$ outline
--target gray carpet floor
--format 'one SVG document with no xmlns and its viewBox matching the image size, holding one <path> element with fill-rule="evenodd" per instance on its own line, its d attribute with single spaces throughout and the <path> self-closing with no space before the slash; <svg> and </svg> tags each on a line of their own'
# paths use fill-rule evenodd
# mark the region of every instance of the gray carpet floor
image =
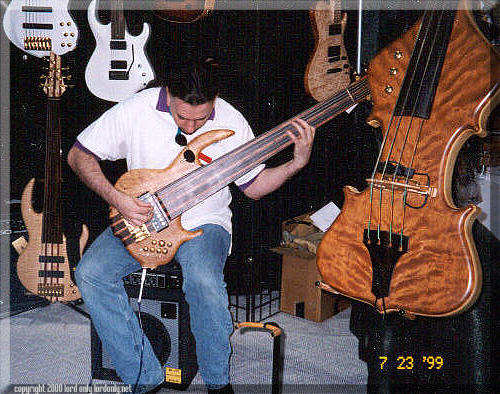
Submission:
<svg viewBox="0 0 500 394">
<path fill-rule="evenodd" d="M 84 386 L 108 383 L 101 381 L 91 381 L 90 323 L 88 319 L 66 305 L 56 303 L 0 320 L 2 352 L 2 392 L 82 392 Z M 349 331 L 350 310 L 346 310 L 322 322 L 317 323 L 279 312 L 267 320 L 278 323 L 284 332 L 283 393 L 351 393 L 366 392 L 367 369 L 365 364 L 358 359 L 358 341 Z M 248 330 L 244 333 L 240 328 L 232 336 L 231 379 L 237 393 L 271 393 L 273 340 L 267 332 Z M 201 377 L 198 373 L 187 391 L 191 393 L 205 392 Z M 101 386 L 91 392 L 118 392 L 121 388 Z"/>
</svg>

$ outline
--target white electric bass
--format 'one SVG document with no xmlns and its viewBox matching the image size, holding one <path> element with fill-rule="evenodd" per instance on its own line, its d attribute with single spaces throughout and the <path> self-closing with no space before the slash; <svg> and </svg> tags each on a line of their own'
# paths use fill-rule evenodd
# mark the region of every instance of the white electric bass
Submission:
<svg viewBox="0 0 500 394">
<path fill-rule="evenodd" d="M 63 55 L 76 47 L 78 36 L 77 26 L 68 11 L 68 4 L 69 0 L 60 0 L 56 1 L 50 0 L 12 0 L 7 7 L 3 20 L 3 27 L 6 35 L 13 44 L 28 54 L 38 57 L 50 56 L 51 52 L 57 55 Z"/>
<path fill-rule="evenodd" d="M 148 24 L 144 23 L 142 33 L 137 36 L 132 36 L 128 33 L 123 10 L 123 1 L 119 0 L 111 1 L 111 22 L 105 25 L 101 24 L 97 19 L 96 6 L 97 0 L 92 0 L 88 9 L 88 19 L 90 27 L 96 40 L 96 47 L 86 68 L 85 77 L 86 83 L 91 93 L 102 99 L 114 102 L 122 101 L 148 84 L 156 76 L 145 54 L 144 48 L 149 36 L 150 28 Z"/>
</svg>

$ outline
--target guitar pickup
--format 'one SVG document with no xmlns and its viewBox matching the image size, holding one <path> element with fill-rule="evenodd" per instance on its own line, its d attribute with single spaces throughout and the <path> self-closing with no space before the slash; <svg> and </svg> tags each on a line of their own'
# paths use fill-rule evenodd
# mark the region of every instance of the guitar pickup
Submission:
<svg viewBox="0 0 500 394">
<path fill-rule="evenodd" d="M 64 264 L 65 261 L 64 256 L 39 256 L 39 261 L 40 263 L 59 264 Z"/>
<path fill-rule="evenodd" d="M 109 70 L 109 80 L 128 80 L 129 78 L 129 76 L 127 72 L 125 71 L 115 71 L 111 70 L 110 72 Z"/>
<path fill-rule="evenodd" d="M 342 33 L 341 28 L 341 24 L 340 24 L 336 23 L 338 24 L 333 24 L 329 25 L 329 34 L 330 36 L 339 35 Z"/>
<path fill-rule="evenodd" d="M 39 270 L 39 274 L 38 276 L 42 278 L 64 278 L 64 271 L 48 270 Z"/>
<path fill-rule="evenodd" d="M 38 23 L 23 23 L 22 25 L 23 29 L 32 29 L 47 30 L 51 30 L 53 29 L 53 25 L 52 24 Z"/>
<path fill-rule="evenodd" d="M 52 11 L 52 7 L 33 6 L 22 6 L 21 11 L 24 12 L 42 12 L 51 13 Z"/>
<path fill-rule="evenodd" d="M 126 70 L 127 68 L 127 61 L 119 60 L 112 60 L 111 63 L 111 69 L 118 70 Z"/>
<path fill-rule="evenodd" d="M 110 49 L 115 50 L 125 50 L 127 49 L 127 45 L 126 41 L 111 40 L 110 43 Z"/>
<path fill-rule="evenodd" d="M 339 61 L 340 59 L 341 53 L 341 49 L 339 45 L 334 45 L 336 46 L 329 46 L 328 49 L 328 55 L 326 55 L 330 58 L 338 58 Z"/>
<path fill-rule="evenodd" d="M 400 165 L 392 161 L 388 161 L 386 167 L 386 162 L 380 162 L 377 168 L 379 173 L 383 173 L 385 167 L 385 174 L 390 175 L 395 175 L 399 177 L 404 177 L 410 179 L 414 177 L 416 171 L 417 170 Z"/>
<path fill-rule="evenodd" d="M 342 71 L 342 68 L 340 68 L 336 67 L 338 68 L 329 69 L 327 70 L 327 74 L 332 74 L 337 73 Z"/>
</svg>

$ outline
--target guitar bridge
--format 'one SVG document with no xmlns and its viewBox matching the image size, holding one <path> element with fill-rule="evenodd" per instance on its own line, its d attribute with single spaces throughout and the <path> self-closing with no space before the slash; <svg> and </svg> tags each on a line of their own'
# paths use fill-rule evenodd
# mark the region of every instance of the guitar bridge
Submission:
<svg viewBox="0 0 500 394">
<path fill-rule="evenodd" d="M 26 50 L 30 50 L 51 51 L 52 49 L 51 37 L 38 37 L 30 36 L 24 38 L 24 49 Z"/>
<path fill-rule="evenodd" d="M 170 220 L 167 213 L 164 209 L 156 195 L 155 195 L 148 192 L 138 197 L 142 201 L 148 203 L 153 206 L 153 216 L 151 220 L 147 224 L 148 229 L 159 232 L 168 227 Z"/>
<path fill-rule="evenodd" d="M 38 295 L 46 297 L 63 297 L 64 295 L 64 285 L 62 284 L 56 284 L 54 285 L 38 283 Z"/>
</svg>

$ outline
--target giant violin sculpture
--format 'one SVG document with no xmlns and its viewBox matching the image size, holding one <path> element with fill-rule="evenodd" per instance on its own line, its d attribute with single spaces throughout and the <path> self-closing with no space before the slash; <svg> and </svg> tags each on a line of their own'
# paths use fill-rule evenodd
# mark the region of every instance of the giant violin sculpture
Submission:
<svg viewBox="0 0 500 394">
<path fill-rule="evenodd" d="M 380 312 L 404 311 L 410 315 L 447 316 L 462 312 L 472 305 L 479 295 L 482 283 L 482 271 L 470 229 L 479 209 L 473 205 L 459 210 L 452 201 L 451 180 L 457 153 L 466 140 L 472 135 L 484 137 L 486 120 L 500 97 L 498 55 L 481 34 L 467 9 L 467 3 L 462 1 L 458 11 L 434 9 L 426 12 L 413 28 L 377 55 L 369 65 L 368 78 L 374 105 L 368 123 L 382 126 L 384 136 L 380 152 L 366 190 L 360 192 L 352 187 L 346 187 L 344 208 L 324 237 L 317 252 L 317 264 L 323 279 L 323 287 L 352 298 L 371 304 Z"/>
</svg>

